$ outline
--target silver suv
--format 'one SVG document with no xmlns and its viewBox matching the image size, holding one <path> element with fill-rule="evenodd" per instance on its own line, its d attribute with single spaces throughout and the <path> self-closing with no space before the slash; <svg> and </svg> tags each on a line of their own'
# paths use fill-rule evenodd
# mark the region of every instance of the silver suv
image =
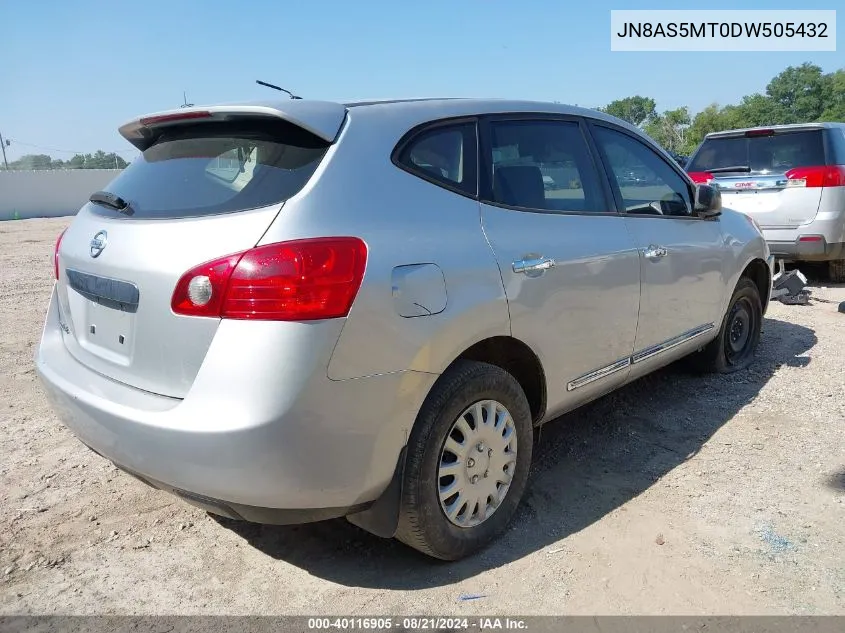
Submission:
<svg viewBox="0 0 845 633">
<path fill-rule="evenodd" d="M 139 479 L 218 515 L 273 524 L 343 517 L 378 535 L 397 538 L 435 558 L 458 559 L 486 544 L 508 524 L 526 488 L 535 427 L 684 356 L 700 367 L 727 373 L 745 367 L 754 355 L 770 291 L 771 263 L 763 236 L 745 215 L 721 210 L 719 194 L 706 185 L 696 187 L 672 158 L 632 126 L 595 111 L 532 102 L 442 99 L 340 104 L 305 100 L 183 109 L 142 117 L 119 129 L 143 154 L 81 209 L 55 248 L 55 284 L 37 357 L 38 371 L 59 415 L 81 441 Z"/>
<path fill-rule="evenodd" d="M 725 206 L 746 213 L 758 222 L 773 254 L 787 261 L 827 262 L 830 280 L 837 283 L 845 282 L 845 123 L 815 123 L 803 125 L 787 125 L 726 131 L 707 135 L 688 163 L 687 169 L 695 182 L 709 184 L 720 189 Z"/>
</svg>

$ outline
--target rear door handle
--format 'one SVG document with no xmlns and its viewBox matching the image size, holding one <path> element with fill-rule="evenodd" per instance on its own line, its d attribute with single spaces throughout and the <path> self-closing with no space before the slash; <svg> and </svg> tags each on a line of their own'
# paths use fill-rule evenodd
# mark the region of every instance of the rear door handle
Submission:
<svg viewBox="0 0 845 633">
<path fill-rule="evenodd" d="M 643 251 L 644 257 L 651 259 L 656 259 L 664 257 L 668 254 L 667 248 L 660 246 L 655 245 L 651 244 Z"/>
<path fill-rule="evenodd" d="M 514 261 L 512 265 L 514 273 L 522 273 L 541 272 L 549 269 L 555 267 L 555 261 L 550 258 L 536 258 L 534 259 L 526 259 Z"/>
</svg>

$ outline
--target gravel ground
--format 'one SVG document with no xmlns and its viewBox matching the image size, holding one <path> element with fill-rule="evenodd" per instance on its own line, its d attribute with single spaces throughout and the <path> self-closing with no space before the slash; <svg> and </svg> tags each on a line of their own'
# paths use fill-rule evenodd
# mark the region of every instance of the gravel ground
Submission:
<svg viewBox="0 0 845 633">
<path fill-rule="evenodd" d="M 372 537 L 343 521 L 295 527 L 267 527 L 215 519 L 120 472 L 81 445 L 59 422 L 46 403 L 31 362 L 52 282 L 50 258 L 55 238 L 67 219 L 0 222 L 0 613 L 7 614 L 567 614 L 845 614 L 845 371 L 845 315 L 837 314 L 836 303 L 845 299 L 845 288 L 814 286 L 811 306 L 773 305 L 767 316 L 758 361 L 748 370 L 731 376 L 691 377 L 671 367 L 543 428 L 530 489 L 512 528 L 492 549 L 456 565 L 433 562 L 395 542 Z"/>
</svg>

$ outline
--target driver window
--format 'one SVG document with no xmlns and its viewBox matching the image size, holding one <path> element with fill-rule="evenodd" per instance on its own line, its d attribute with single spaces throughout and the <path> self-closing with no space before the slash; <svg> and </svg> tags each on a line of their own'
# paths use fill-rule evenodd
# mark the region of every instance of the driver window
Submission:
<svg viewBox="0 0 845 633">
<path fill-rule="evenodd" d="M 662 215 L 688 217 L 692 215 L 692 203 L 688 186 L 681 176 L 666 163 L 661 156 L 644 144 L 627 135 L 598 125 L 595 129 L 596 142 L 604 153 L 610 172 L 609 176 L 614 179 L 619 189 L 626 213 L 633 214 Z"/>
</svg>

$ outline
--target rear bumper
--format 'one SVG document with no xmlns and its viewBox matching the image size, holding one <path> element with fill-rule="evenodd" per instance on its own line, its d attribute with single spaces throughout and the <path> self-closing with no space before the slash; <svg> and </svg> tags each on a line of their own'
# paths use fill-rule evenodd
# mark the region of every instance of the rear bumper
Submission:
<svg viewBox="0 0 845 633">
<path fill-rule="evenodd" d="M 780 259 L 788 259 L 798 261 L 825 261 L 845 259 L 845 242 L 828 243 L 823 236 L 818 241 L 801 241 L 799 237 L 791 241 L 773 241 L 767 240 L 771 254 Z"/>
<path fill-rule="evenodd" d="M 154 480 L 147 476 L 139 474 L 120 464 L 113 462 L 116 467 L 150 487 L 170 493 L 194 506 L 219 516 L 258 523 L 282 525 L 307 523 L 339 518 L 365 510 L 371 506 L 373 502 L 365 502 L 354 506 L 342 507 L 294 509 L 271 508 L 248 505 L 212 498 L 201 494 L 180 489 L 166 483 Z M 108 458 L 89 446 L 95 453 Z"/>
<path fill-rule="evenodd" d="M 87 446 L 152 486 L 173 492 L 187 501 L 218 514 L 260 522 L 283 523 L 318 520 L 357 511 L 379 496 L 390 482 L 399 455 L 421 403 L 437 376 L 411 371 L 340 381 L 327 379 L 326 370 L 332 346 L 324 344 L 341 325 L 331 322 L 309 324 L 233 322 L 223 321 L 189 394 L 182 400 L 150 394 L 101 376 L 78 362 L 67 352 L 59 329 L 58 308 L 53 295 L 35 362 L 48 397 L 62 421 Z"/>
<path fill-rule="evenodd" d="M 773 228 L 763 228 L 763 234 L 769 246 L 771 253 L 780 259 L 785 259 L 797 261 L 827 261 L 837 259 L 845 259 L 845 211 L 841 212 L 832 211 L 819 213 L 814 221 L 800 227 L 787 229 Z M 815 241 L 802 241 L 801 237 L 811 238 Z"/>
</svg>

